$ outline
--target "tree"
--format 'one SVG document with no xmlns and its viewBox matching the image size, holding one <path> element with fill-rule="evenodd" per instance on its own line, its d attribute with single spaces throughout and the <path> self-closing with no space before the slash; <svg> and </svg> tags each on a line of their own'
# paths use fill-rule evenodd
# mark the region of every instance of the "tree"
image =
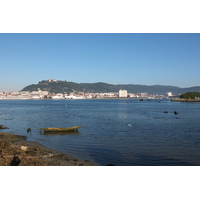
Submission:
<svg viewBox="0 0 200 200">
<path fill-rule="evenodd" d="M 187 99 L 193 99 L 200 98 L 200 93 L 198 92 L 188 92 L 184 94 L 182 94 L 181 93 L 180 98 Z"/>
</svg>

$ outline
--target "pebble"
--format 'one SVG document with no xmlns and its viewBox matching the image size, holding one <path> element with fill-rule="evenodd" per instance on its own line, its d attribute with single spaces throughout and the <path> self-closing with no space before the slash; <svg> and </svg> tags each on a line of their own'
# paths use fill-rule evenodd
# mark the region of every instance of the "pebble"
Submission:
<svg viewBox="0 0 200 200">
<path fill-rule="evenodd" d="M 21 150 L 26 151 L 27 151 L 28 147 L 26 146 L 21 146 Z"/>
</svg>

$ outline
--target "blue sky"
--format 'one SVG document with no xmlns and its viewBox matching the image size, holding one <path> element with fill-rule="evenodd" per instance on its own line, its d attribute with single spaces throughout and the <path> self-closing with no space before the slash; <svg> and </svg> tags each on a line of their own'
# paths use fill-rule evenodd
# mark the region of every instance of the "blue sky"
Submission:
<svg viewBox="0 0 200 200">
<path fill-rule="evenodd" d="M 200 81 L 199 77 L 200 71 L 200 33 L 190 34 L 186 33 L 168 34 L 158 33 L 154 34 L 146 33 L 142 34 L 132 33 L 98 33 L 82 33 L 71 34 L 69 33 L 60 33 L 18 34 L 16 33 L 6 34 L 0 33 L 0 71 L 1 75 L 0 84 L 0 91 L 5 91 L 20 90 L 24 87 L 30 84 L 35 84 L 42 80 L 52 79 L 65 80 L 80 83 L 87 83 L 104 82 L 112 84 L 119 84 L 168 85 L 183 87 L 200 86 Z"/>
</svg>

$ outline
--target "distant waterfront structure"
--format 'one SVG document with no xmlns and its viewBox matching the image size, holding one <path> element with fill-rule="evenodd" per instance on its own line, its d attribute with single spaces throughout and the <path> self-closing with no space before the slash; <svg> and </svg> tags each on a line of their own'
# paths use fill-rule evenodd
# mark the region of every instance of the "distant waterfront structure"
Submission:
<svg viewBox="0 0 200 200">
<path fill-rule="evenodd" d="M 172 92 L 168 92 L 167 95 L 168 97 L 172 97 L 172 95 L 173 97 Z"/>
<path fill-rule="evenodd" d="M 52 95 L 51 98 L 54 99 L 64 99 L 64 95 L 61 93 L 57 93 L 56 95 Z"/>
<path fill-rule="evenodd" d="M 127 90 L 119 90 L 119 98 L 127 98 L 128 94 Z"/>
<path fill-rule="evenodd" d="M 46 96 L 46 99 L 49 93 L 48 91 L 41 91 L 39 87 L 38 90 L 39 91 L 34 91 L 30 92 L 30 94 L 33 100 L 34 99 L 44 99 Z"/>
</svg>

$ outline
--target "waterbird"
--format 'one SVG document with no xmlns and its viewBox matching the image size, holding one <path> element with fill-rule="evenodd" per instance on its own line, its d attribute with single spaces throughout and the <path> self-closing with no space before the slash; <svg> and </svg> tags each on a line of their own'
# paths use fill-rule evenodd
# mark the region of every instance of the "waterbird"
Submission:
<svg viewBox="0 0 200 200">
<path fill-rule="evenodd" d="M 132 127 L 132 125 L 130 124 L 127 125 L 130 127 Z"/>
</svg>

